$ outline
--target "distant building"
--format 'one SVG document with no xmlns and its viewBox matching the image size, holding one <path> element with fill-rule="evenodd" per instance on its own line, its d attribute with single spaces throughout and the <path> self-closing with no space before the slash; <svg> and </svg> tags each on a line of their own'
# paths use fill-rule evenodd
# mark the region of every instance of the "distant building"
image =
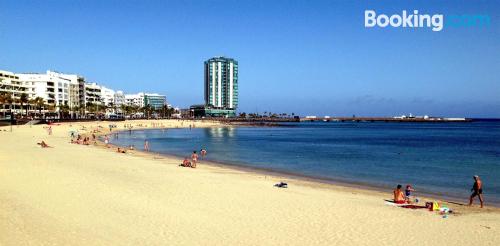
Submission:
<svg viewBox="0 0 500 246">
<path fill-rule="evenodd" d="M 78 85 L 78 76 L 76 75 L 64 74 L 52 71 L 48 71 L 44 74 L 34 73 L 26 73 L 16 74 L 22 82 L 27 88 L 30 93 L 30 98 L 39 97 L 43 98 L 46 103 L 53 105 L 58 109 L 62 105 L 74 106 L 78 105 L 78 101 L 72 103 L 71 98 L 79 98 L 78 91 L 76 88 Z"/>
<path fill-rule="evenodd" d="M 166 96 L 155 93 L 146 93 L 140 92 L 142 93 L 133 94 L 129 94 L 125 95 L 125 101 L 127 105 L 132 106 L 136 106 L 141 108 L 147 106 L 145 105 L 149 105 L 154 109 L 160 109 L 165 105 L 167 104 L 166 97 Z"/>
<path fill-rule="evenodd" d="M 114 95 L 114 105 L 118 108 L 119 108 L 123 105 L 126 104 L 125 97 L 123 91 L 116 91 Z"/>
<path fill-rule="evenodd" d="M 150 94 L 146 93 L 145 95 L 144 93 L 144 105 L 149 105 L 154 109 L 156 110 L 161 109 L 166 105 L 167 105 L 166 98 L 166 96 L 154 93 L 155 94 Z"/>
<path fill-rule="evenodd" d="M 101 103 L 107 107 L 115 107 L 114 100 L 115 91 L 111 89 L 101 86 Z"/>
<path fill-rule="evenodd" d="M 30 97 L 35 93 L 29 89 L 26 85 L 21 82 L 18 76 L 11 72 L 0 70 L 0 94 L 11 94 L 13 101 L 13 103 L 20 98 L 23 93 Z M 18 111 L 15 106 L 11 106 L 12 111 Z M 4 112 L 6 111 L 2 106 L 0 112 Z"/>
<path fill-rule="evenodd" d="M 230 58 L 220 57 L 216 57 L 205 61 L 205 105 L 213 108 L 222 109 L 236 109 L 238 104 L 238 62 Z"/>
<path fill-rule="evenodd" d="M 143 107 L 144 105 L 144 94 L 142 93 L 139 93 L 135 94 L 126 94 L 125 97 L 125 101 L 126 105 L 130 106 Z"/>
<path fill-rule="evenodd" d="M 86 83 L 85 86 L 85 101 L 86 103 L 97 104 L 101 104 L 101 91 L 102 87 L 98 85 L 96 84 L 98 83 Z"/>
<path fill-rule="evenodd" d="M 214 57 L 204 62 L 204 96 L 205 102 L 204 106 L 196 105 L 191 106 L 190 110 L 194 117 L 201 117 L 205 116 L 218 117 L 234 117 L 238 104 L 238 62 L 232 58 L 220 57 Z"/>
</svg>

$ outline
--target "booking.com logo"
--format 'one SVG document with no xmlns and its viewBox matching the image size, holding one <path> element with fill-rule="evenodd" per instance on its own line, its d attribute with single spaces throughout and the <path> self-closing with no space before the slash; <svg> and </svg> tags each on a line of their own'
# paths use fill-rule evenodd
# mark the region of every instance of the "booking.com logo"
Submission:
<svg viewBox="0 0 500 246">
<path fill-rule="evenodd" d="M 382 14 L 377 14 L 375 10 L 365 10 L 365 28 L 372 28 L 376 26 L 383 28 L 390 26 L 390 27 L 401 28 L 430 28 L 435 32 L 442 31 L 445 26 L 456 27 L 486 27 L 490 25 L 491 20 L 489 15 L 480 15 L 476 14 L 472 15 L 468 14 L 456 15 L 447 15 L 445 19 L 444 14 L 420 14 L 418 10 L 414 10 L 410 15 L 406 10 L 402 11 L 401 15 L 397 14 L 390 15 Z"/>
</svg>

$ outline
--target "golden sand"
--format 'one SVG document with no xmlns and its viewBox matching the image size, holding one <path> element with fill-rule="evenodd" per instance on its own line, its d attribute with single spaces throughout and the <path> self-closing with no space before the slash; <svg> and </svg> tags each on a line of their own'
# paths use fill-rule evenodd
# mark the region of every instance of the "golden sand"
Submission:
<svg viewBox="0 0 500 246">
<path fill-rule="evenodd" d="M 390 199 L 392 194 L 315 183 L 208 165 L 201 162 L 196 169 L 178 167 L 181 161 L 177 158 L 137 153 L 121 154 L 102 146 L 69 144 L 69 130 L 84 127 L 88 130 L 95 129 L 99 123 L 106 132 L 108 123 L 87 122 L 53 126 L 53 134 L 49 136 L 44 125 L 13 127 L 12 133 L 9 127 L 0 127 L 0 245 L 341 245 L 500 245 L 500 211 L 495 208 L 478 209 L 454 205 L 457 214 L 444 218 L 437 213 L 423 209 L 413 210 L 386 205 L 383 199 Z M 167 127 L 182 126 L 180 121 L 155 121 Z M 284 178 L 290 187 L 282 190 L 272 186 Z M 128 123 L 150 127 L 152 121 L 133 121 Z M 35 143 L 44 140 L 54 148 L 42 148 Z M 210 127 L 218 124 L 197 122 L 195 127 Z M 118 127 L 122 129 L 124 122 L 118 122 Z M 183 122 L 183 127 L 189 126 L 190 122 Z"/>
</svg>

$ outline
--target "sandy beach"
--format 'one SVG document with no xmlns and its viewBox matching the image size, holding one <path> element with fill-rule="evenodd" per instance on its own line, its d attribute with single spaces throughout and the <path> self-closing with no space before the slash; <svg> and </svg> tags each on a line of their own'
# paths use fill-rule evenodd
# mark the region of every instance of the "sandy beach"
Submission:
<svg viewBox="0 0 500 246">
<path fill-rule="evenodd" d="M 105 148 L 102 144 L 85 146 L 70 143 L 69 131 L 76 128 L 81 134 L 97 128 L 107 133 L 109 122 L 87 122 L 83 123 L 66 123 L 52 126 L 53 134 L 49 135 L 45 125 L 22 126 L 0 127 L 0 245 L 340 245 L 500 245 L 500 209 L 491 207 L 479 209 L 477 204 L 472 208 L 455 204 L 448 204 L 456 212 L 444 218 L 439 213 L 421 209 L 405 209 L 385 204 L 385 199 L 391 199 L 391 191 L 379 192 L 312 182 L 210 165 L 205 165 L 202 160 L 196 169 L 179 167 L 182 159 L 134 151 L 125 154 L 117 153 L 115 148 Z M 133 124 L 134 129 L 152 127 L 152 123 L 166 127 L 189 127 L 190 121 L 163 120 L 116 122 L 119 130 L 123 130 L 123 124 Z M 195 122 L 196 127 L 214 127 L 219 123 Z M 290 187 L 283 190 L 272 185 L 285 180 Z M 43 140 L 54 148 L 41 148 L 37 143 Z"/>
</svg>

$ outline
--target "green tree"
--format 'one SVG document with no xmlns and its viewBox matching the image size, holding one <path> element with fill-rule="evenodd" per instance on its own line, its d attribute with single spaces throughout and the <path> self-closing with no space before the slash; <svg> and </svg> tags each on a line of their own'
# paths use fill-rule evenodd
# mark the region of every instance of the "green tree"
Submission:
<svg viewBox="0 0 500 246">
<path fill-rule="evenodd" d="M 5 117 L 5 110 L 4 112 L 6 101 L 6 94 L 4 93 L 0 93 L 0 105 L 2 106 L 1 110 L 2 109 L 3 112 L 4 110 L 3 114 L 3 117 Z"/>
<path fill-rule="evenodd" d="M 29 99 L 27 94 L 26 93 L 22 93 L 20 96 L 19 103 L 20 101 L 21 107 L 21 113 L 24 105 L 29 103 Z M 28 107 L 26 107 L 26 115 L 28 115 Z"/>
<path fill-rule="evenodd" d="M 60 105 L 59 107 L 60 115 L 61 118 L 67 118 L 66 116 L 69 114 L 70 108 L 68 104 L 67 105 L 67 101 L 64 105 Z"/>
<path fill-rule="evenodd" d="M 13 98 L 11 93 L 7 93 L 4 95 L 4 99 L 5 103 L 9 105 L 9 111 L 10 113 L 12 109 L 12 105 L 14 101 L 14 98 Z"/>
</svg>

